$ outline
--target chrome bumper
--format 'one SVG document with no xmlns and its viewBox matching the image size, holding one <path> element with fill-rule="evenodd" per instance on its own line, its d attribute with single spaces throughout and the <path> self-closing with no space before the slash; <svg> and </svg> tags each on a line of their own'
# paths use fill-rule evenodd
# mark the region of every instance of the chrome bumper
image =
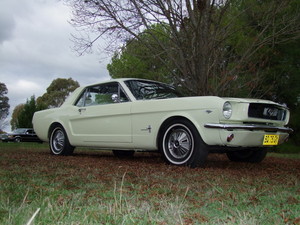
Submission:
<svg viewBox="0 0 300 225">
<path fill-rule="evenodd" d="M 276 127 L 264 125 L 247 125 L 229 124 L 205 124 L 204 127 L 206 128 L 223 129 L 231 131 L 229 130 L 239 129 L 252 131 L 257 130 L 262 130 L 268 132 L 277 132 L 292 133 L 293 131 L 293 129 L 286 127 Z"/>
</svg>

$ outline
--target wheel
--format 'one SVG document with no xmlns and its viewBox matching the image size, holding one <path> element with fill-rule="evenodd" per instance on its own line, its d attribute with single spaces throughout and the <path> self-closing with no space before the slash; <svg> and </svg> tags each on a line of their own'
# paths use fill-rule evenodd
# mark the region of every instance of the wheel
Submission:
<svg viewBox="0 0 300 225">
<path fill-rule="evenodd" d="M 21 142 L 21 138 L 20 137 L 16 137 L 14 141 L 14 142 L 18 143 Z"/>
<path fill-rule="evenodd" d="M 57 126 L 51 131 L 50 140 L 50 150 L 52 154 L 57 155 L 70 155 L 73 153 L 74 149 L 74 147 L 70 145 L 67 135 L 65 131 L 62 126 Z"/>
<path fill-rule="evenodd" d="M 267 149 L 263 148 L 259 148 L 261 149 L 254 149 L 250 150 L 250 149 L 241 150 L 237 151 L 227 152 L 227 156 L 231 161 L 238 162 L 243 162 L 258 163 L 262 161 L 266 156 L 267 152 Z"/>
<path fill-rule="evenodd" d="M 171 164 L 176 165 L 185 165 L 193 168 L 199 166 L 203 166 L 205 163 L 208 154 L 208 150 L 206 146 L 194 125 L 190 122 L 183 119 L 178 120 L 170 122 L 163 128 L 161 137 L 159 143 L 159 147 L 166 161 Z"/>
<path fill-rule="evenodd" d="M 128 158 L 133 157 L 133 156 L 135 152 L 136 151 L 131 150 L 133 151 L 129 150 L 131 151 L 119 150 L 113 150 L 113 154 L 117 157 L 122 158 Z"/>
</svg>

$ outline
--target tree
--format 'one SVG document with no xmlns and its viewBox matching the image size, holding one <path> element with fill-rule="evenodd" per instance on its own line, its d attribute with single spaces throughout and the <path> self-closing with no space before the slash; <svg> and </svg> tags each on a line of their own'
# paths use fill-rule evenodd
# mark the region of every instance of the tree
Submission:
<svg viewBox="0 0 300 225">
<path fill-rule="evenodd" d="M 36 111 L 38 111 L 37 104 L 35 98 L 35 96 L 31 96 L 31 97 L 26 103 L 23 107 L 21 105 L 19 109 L 21 110 L 17 118 L 17 122 L 14 128 L 31 128 L 33 127 L 32 120 L 33 116 Z"/>
<path fill-rule="evenodd" d="M 7 88 L 5 84 L 0 82 L 0 130 L 1 130 L 5 127 L 6 123 L 5 120 L 9 113 L 9 110 L 10 106 L 8 102 L 9 102 L 9 98 L 6 96 L 8 92 Z"/>
<path fill-rule="evenodd" d="M 226 52 L 224 72 L 228 78 L 228 81 L 219 82 L 219 90 L 227 94 L 227 95 L 266 98 L 276 100 L 277 85 L 275 82 L 275 78 L 283 77 L 282 70 L 272 69 L 279 63 L 278 50 L 285 46 L 295 46 L 300 37 L 299 29 L 300 23 L 298 22 L 299 16 L 300 2 L 291 0 L 282 2 L 272 1 L 244 0 L 231 9 L 229 18 L 239 18 L 233 22 L 236 32 L 226 40 L 226 48 L 231 50 Z M 281 59 L 287 57 L 288 52 L 282 52 Z M 286 68 L 290 67 L 286 63 Z"/>
<path fill-rule="evenodd" d="M 42 96 L 37 99 L 37 103 L 39 106 L 39 108 L 52 108 L 61 106 L 65 100 L 69 95 L 72 92 L 78 87 L 79 87 L 79 83 L 71 78 L 67 79 L 60 78 L 53 80 L 49 87 L 47 88 L 47 92 Z"/>
<path fill-rule="evenodd" d="M 14 130 L 17 128 L 19 128 L 19 117 L 22 111 L 24 110 L 25 104 L 21 104 L 17 105 L 14 109 L 12 114 L 12 118 L 10 122 L 11 126 L 11 129 Z"/>
<path fill-rule="evenodd" d="M 66 79 L 59 78 L 53 81 L 47 89 L 47 92 L 36 100 L 35 96 L 31 96 L 31 97 L 25 104 L 21 104 L 15 107 L 12 115 L 11 124 L 13 130 L 17 128 L 23 128 L 21 127 L 31 128 L 33 127 L 32 123 L 32 119 L 35 112 L 38 111 L 49 108 L 58 107 L 63 103 L 67 96 L 79 86 L 78 82 L 71 79 L 72 78 Z"/>
<path fill-rule="evenodd" d="M 291 113 L 290 126 L 293 128 L 294 132 L 291 136 L 291 139 L 298 145 L 300 145 L 300 82 L 300 62 L 299 58 L 300 52 L 300 38 L 293 42 L 281 45 L 275 46 L 274 51 L 269 61 L 269 66 L 267 71 L 266 69 L 265 79 L 264 83 L 266 84 L 272 85 L 270 91 L 266 97 L 275 101 L 287 104 L 290 109 Z"/>
<path fill-rule="evenodd" d="M 170 62 L 168 60 L 166 55 L 160 56 L 166 60 L 163 62 L 157 58 L 157 55 L 161 54 L 157 45 L 157 43 L 153 41 L 151 37 L 149 37 L 149 33 L 156 33 L 157 38 L 158 38 L 167 45 L 170 40 L 167 36 L 167 31 L 164 26 L 158 24 L 152 26 L 147 30 L 139 34 L 139 38 L 148 43 L 148 45 L 152 45 L 154 50 L 157 49 L 159 50 L 154 54 L 148 50 L 146 46 L 140 41 L 136 39 L 132 39 L 128 40 L 122 48 L 120 52 L 116 52 L 112 58 L 112 62 L 106 66 L 112 78 L 129 78 L 127 77 L 150 79 L 159 81 L 164 82 L 172 82 L 172 77 L 167 70 L 167 66 Z"/>
<path fill-rule="evenodd" d="M 139 41 L 153 54 L 163 63 L 167 60 L 169 63 L 165 66 L 175 82 L 180 83 L 195 95 L 226 94 L 227 90 L 232 89 L 230 94 L 235 94 L 242 87 L 246 87 L 250 78 L 253 86 L 260 84 L 260 67 L 268 51 L 268 47 L 280 43 L 299 37 L 300 23 L 299 1 L 295 0 L 280 1 L 276 0 L 228 0 L 224 1 L 210 0 L 168 0 L 164 1 L 156 0 L 65 0 L 72 6 L 74 17 L 71 22 L 75 27 L 82 30 L 81 36 L 74 39 L 78 52 L 82 53 L 89 50 L 99 38 L 105 35 L 112 37 L 113 46 L 118 46 L 117 40 L 124 42 L 135 39 Z M 150 29 L 153 24 L 159 24 L 165 27 L 166 35 L 162 32 L 159 36 L 168 36 L 170 40 L 167 45 L 159 39 L 157 34 Z M 145 31 L 156 45 L 151 45 L 138 34 Z M 254 76 L 251 71 L 256 68 Z"/>
</svg>

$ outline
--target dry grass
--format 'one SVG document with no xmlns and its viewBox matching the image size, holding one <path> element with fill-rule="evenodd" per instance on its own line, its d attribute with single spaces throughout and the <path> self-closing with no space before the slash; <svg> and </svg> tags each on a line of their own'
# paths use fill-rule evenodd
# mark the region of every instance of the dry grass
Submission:
<svg viewBox="0 0 300 225">
<path fill-rule="evenodd" d="M 300 224 L 300 160 L 274 157 L 268 157 L 260 164 L 235 163 L 231 162 L 223 155 L 210 155 L 206 167 L 193 169 L 166 165 L 158 154 L 138 153 L 131 159 L 118 159 L 109 152 L 83 150 L 75 151 L 75 156 L 50 156 L 46 145 L 12 144 L 0 144 L 0 224 L 26 224 L 39 207 L 40 210 L 33 220 L 33 224 L 226 224 Z"/>
</svg>

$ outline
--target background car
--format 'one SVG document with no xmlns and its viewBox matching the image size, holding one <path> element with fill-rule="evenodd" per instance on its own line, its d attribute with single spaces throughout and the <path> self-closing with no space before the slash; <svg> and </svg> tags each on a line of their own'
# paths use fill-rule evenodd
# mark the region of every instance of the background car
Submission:
<svg viewBox="0 0 300 225">
<path fill-rule="evenodd" d="M 267 100 L 232 98 L 222 98 L 214 96 L 183 97 L 172 87 L 166 84 L 152 81 L 137 79 L 118 79 L 76 89 L 73 93 L 60 108 L 46 110 L 35 113 L 33 119 L 34 129 L 41 140 L 50 142 L 51 153 L 55 155 L 67 155 L 72 154 L 75 147 L 79 146 L 96 147 L 102 149 L 111 149 L 117 156 L 133 155 L 135 151 L 160 151 L 167 162 L 174 165 L 186 165 L 192 167 L 203 166 L 209 152 L 217 152 L 226 153 L 231 161 L 261 162 L 267 154 L 267 147 L 278 145 L 286 141 L 292 129 L 286 127 L 289 120 L 289 111 L 286 106 Z"/>
<path fill-rule="evenodd" d="M 3 142 L 41 142 L 41 141 L 36 134 L 32 128 L 19 128 L 8 134 L 3 134 L 1 138 Z"/>
</svg>

